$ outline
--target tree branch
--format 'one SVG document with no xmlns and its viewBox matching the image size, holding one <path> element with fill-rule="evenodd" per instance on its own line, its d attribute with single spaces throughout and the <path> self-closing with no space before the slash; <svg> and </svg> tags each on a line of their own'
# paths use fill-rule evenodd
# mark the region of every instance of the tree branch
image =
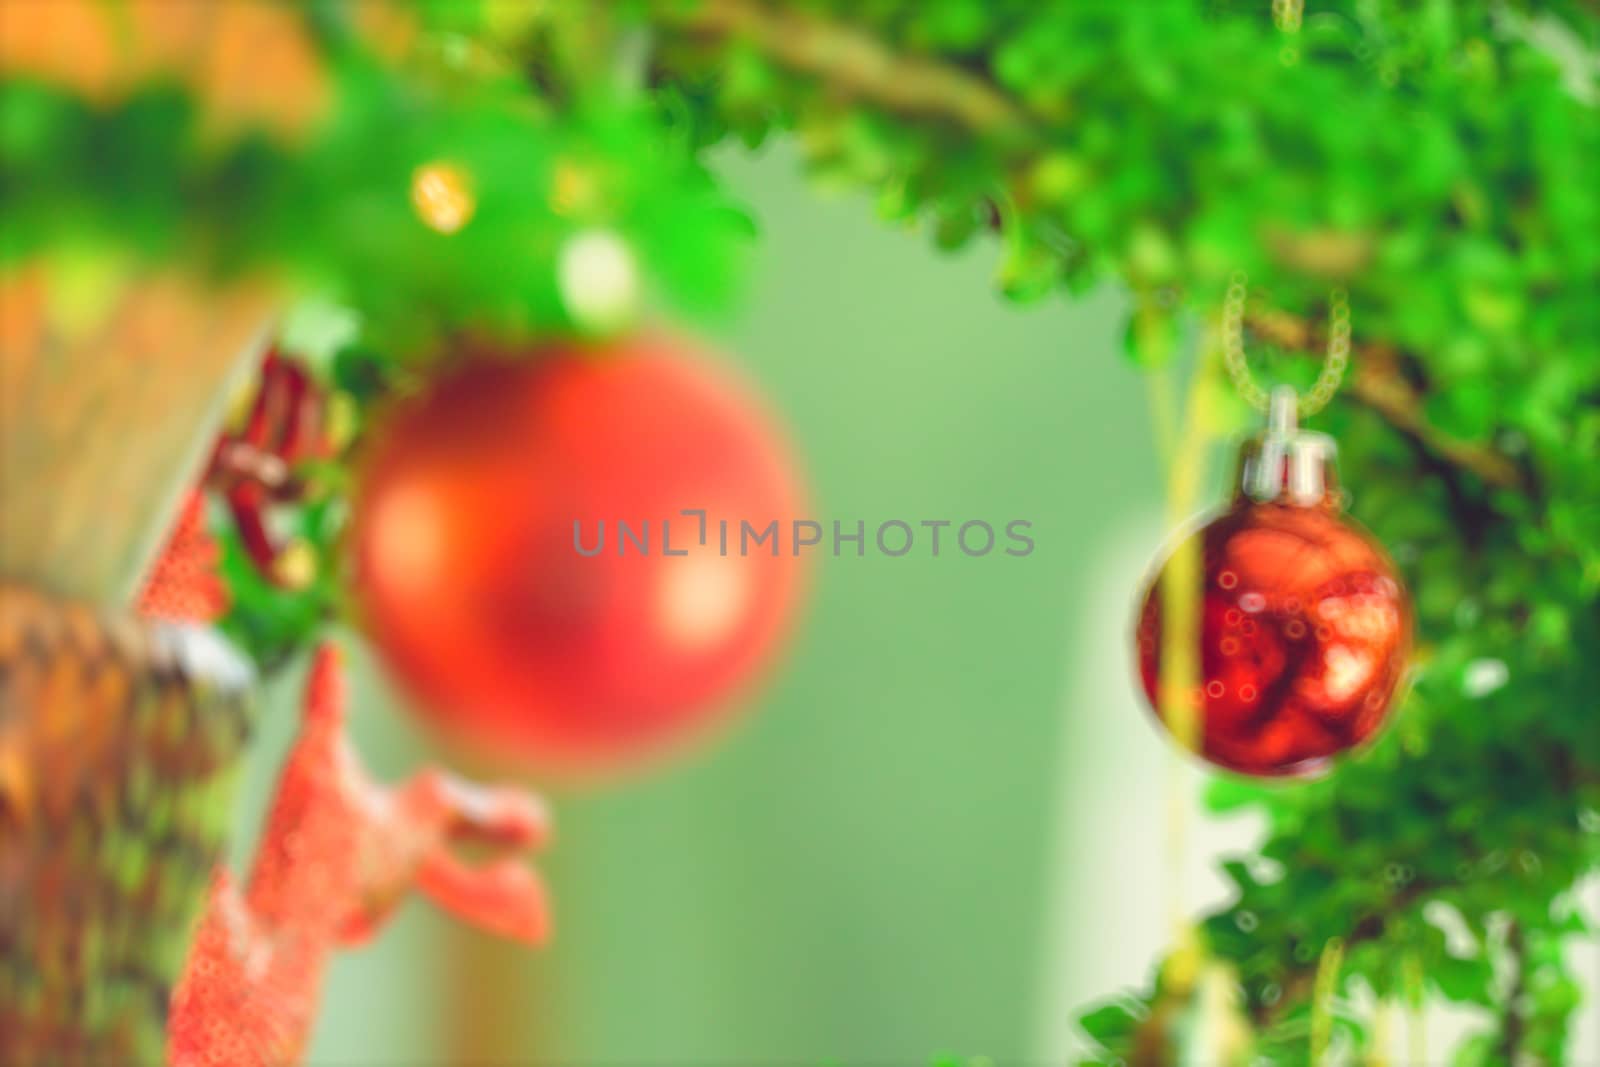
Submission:
<svg viewBox="0 0 1600 1067">
<path fill-rule="evenodd" d="M 1393 347 L 1376 341 L 1353 346 L 1357 356 L 1349 386 L 1353 396 L 1432 454 L 1477 476 L 1487 484 L 1501 488 L 1526 489 L 1526 481 L 1520 468 L 1507 457 L 1491 448 L 1455 439 L 1427 423 L 1423 415 L 1421 394 L 1400 373 L 1400 355 Z M 1247 320 L 1252 329 L 1270 342 L 1288 348 L 1311 350 L 1316 339 L 1308 321 L 1286 313 L 1272 310 L 1251 314 Z"/>
<path fill-rule="evenodd" d="M 667 0 L 652 5 L 653 21 L 693 36 L 718 40 L 741 38 L 756 44 L 764 53 L 791 69 L 818 77 L 839 93 L 872 101 L 897 112 L 948 121 L 989 137 L 1015 136 L 1020 140 L 1030 132 L 1028 118 L 1012 100 L 985 80 L 966 70 L 932 58 L 903 56 L 869 33 L 804 11 L 766 7 L 743 0 L 707 0 L 692 6 Z"/>
<path fill-rule="evenodd" d="M 690 6 L 676 0 L 656 0 L 651 6 L 653 21 L 661 27 L 707 43 L 721 44 L 737 38 L 749 41 L 782 66 L 816 78 L 837 93 L 913 117 L 944 122 L 1015 148 L 1020 156 L 1030 154 L 1050 139 L 1040 120 L 987 79 L 959 65 L 933 57 L 901 55 L 867 31 L 812 13 L 764 6 L 751 0 L 706 0 Z M 1434 455 L 1498 488 L 1527 488 L 1522 470 L 1507 457 L 1485 446 L 1458 440 L 1426 423 L 1420 393 L 1400 374 L 1398 353 L 1389 345 L 1369 343 L 1356 347 L 1359 358 L 1350 385 L 1351 395 Z M 1306 348 L 1313 335 L 1310 325 L 1286 313 L 1268 312 L 1252 317 L 1251 324 L 1261 335 L 1287 347 Z"/>
<path fill-rule="evenodd" d="M 1344 939 L 1346 951 L 1359 944 L 1380 938 L 1387 932 L 1391 917 L 1410 908 L 1438 887 L 1435 883 L 1418 881 L 1397 894 L 1384 911 L 1364 914 L 1352 924 Z M 1315 959 L 1311 963 L 1292 964 L 1280 984 L 1282 993 L 1274 1006 L 1257 1002 L 1251 1003 L 1251 1017 L 1257 1028 L 1264 1028 L 1285 1011 L 1308 1000 L 1315 982 L 1318 964 Z"/>
<path fill-rule="evenodd" d="M 1513 918 L 1510 923 L 1506 937 L 1506 948 L 1513 966 L 1512 984 L 1506 995 L 1498 1050 L 1502 1061 L 1510 1067 L 1514 1067 L 1518 1062 L 1525 1026 L 1520 1002 L 1525 994 L 1525 987 L 1527 967 L 1525 937 L 1521 924 Z"/>
</svg>

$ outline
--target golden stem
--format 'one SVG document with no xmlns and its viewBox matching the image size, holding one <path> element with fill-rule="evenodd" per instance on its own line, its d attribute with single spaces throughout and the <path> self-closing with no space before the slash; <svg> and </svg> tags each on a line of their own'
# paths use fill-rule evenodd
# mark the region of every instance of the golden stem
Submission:
<svg viewBox="0 0 1600 1067">
<path fill-rule="evenodd" d="M 1332 1033 L 1333 1001 L 1336 996 L 1344 952 L 1343 940 L 1336 937 L 1327 942 L 1319 960 L 1313 993 L 1309 1051 L 1309 1063 L 1314 1067 L 1318 1067 L 1324 1061 Z"/>
</svg>

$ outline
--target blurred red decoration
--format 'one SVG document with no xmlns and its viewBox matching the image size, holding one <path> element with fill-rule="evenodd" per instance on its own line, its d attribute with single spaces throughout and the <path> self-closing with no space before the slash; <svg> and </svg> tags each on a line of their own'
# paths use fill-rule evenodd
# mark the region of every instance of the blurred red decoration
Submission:
<svg viewBox="0 0 1600 1067">
<path fill-rule="evenodd" d="M 394 411 L 378 428 L 357 482 L 351 535 L 357 596 L 368 635 L 432 721 L 451 735 L 541 770 L 580 775 L 629 767 L 700 736 L 771 660 L 796 609 L 805 559 L 793 554 L 788 534 L 802 499 L 788 449 L 752 391 L 728 372 L 673 340 L 641 337 L 601 348 L 553 347 L 519 356 L 470 358 Z M 781 538 L 740 550 L 741 521 L 760 531 L 776 519 Z M 728 550 L 721 551 L 721 522 L 728 523 Z M 621 537 L 618 520 L 627 524 L 635 539 Z"/>
<path fill-rule="evenodd" d="M 176 622 L 215 622 L 226 613 L 229 604 L 227 589 L 216 571 L 222 553 L 207 529 L 204 492 L 193 491 L 187 497 L 162 552 L 153 565 L 137 601 L 138 612 L 145 617 Z"/>
<path fill-rule="evenodd" d="M 542 941 L 550 927 L 543 883 L 523 862 L 523 854 L 542 845 L 549 833 L 547 813 L 538 798 L 512 787 L 485 788 L 429 768 L 392 787 L 371 780 L 344 732 L 345 687 L 337 651 L 325 644 L 316 653 L 307 685 L 302 727 L 284 767 L 247 884 L 239 885 L 225 866 L 218 868 L 168 1015 L 168 1062 L 176 1067 L 266 1067 L 301 1062 L 315 1023 L 323 974 L 337 948 L 368 941 L 413 887 L 442 907 L 496 934 L 530 944 Z M 227 593 L 214 571 L 219 552 L 206 527 L 203 495 L 192 493 L 138 600 L 141 614 L 176 622 L 211 623 L 227 609 Z M 472 861 L 455 854 L 456 844 L 477 851 Z"/>
<path fill-rule="evenodd" d="M 1196 596 L 1199 677 L 1175 708 L 1193 713 L 1199 754 L 1220 767 L 1256 776 L 1310 775 L 1325 769 L 1332 757 L 1368 739 L 1386 720 L 1408 660 L 1411 616 L 1409 602 L 1392 563 L 1371 536 L 1343 516 L 1331 468 L 1332 444 L 1325 436 L 1291 433 L 1274 441 L 1272 432 L 1245 448 L 1242 487 L 1231 509 L 1193 534 L 1177 550 L 1198 552 L 1200 587 Z M 1162 716 L 1163 586 L 1174 566 L 1170 555 L 1144 595 L 1136 636 L 1142 685 L 1150 704 Z"/>
<path fill-rule="evenodd" d="M 284 565 L 295 557 L 271 535 L 265 513 L 272 504 L 298 500 L 303 488 L 295 479 L 295 466 L 307 460 L 326 459 L 332 454 L 326 428 L 326 396 L 303 363 L 273 350 L 264 358 L 247 415 L 236 432 L 222 434 L 215 448 L 209 472 L 210 483 L 222 492 L 244 546 L 261 576 L 282 587 L 300 584 L 292 568 Z"/>
<path fill-rule="evenodd" d="M 336 651 L 326 644 L 316 653 L 307 687 L 302 728 L 285 765 L 250 878 L 241 888 L 225 867 L 218 869 L 180 981 L 172 996 L 167 1058 L 174 1067 L 269 1067 L 302 1062 L 316 1018 L 323 975 L 335 949 L 367 941 L 414 886 L 441 906 L 501 936 L 537 944 L 549 929 L 543 883 L 522 863 L 521 854 L 542 844 L 548 834 L 547 815 L 536 799 L 512 787 L 484 788 L 429 769 L 394 787 L 370 781 L 344 733 L 344 685 Z M 456 844 L 492 848 L 490 858 L 468 863 L 450 850 Z"/>
</svg>

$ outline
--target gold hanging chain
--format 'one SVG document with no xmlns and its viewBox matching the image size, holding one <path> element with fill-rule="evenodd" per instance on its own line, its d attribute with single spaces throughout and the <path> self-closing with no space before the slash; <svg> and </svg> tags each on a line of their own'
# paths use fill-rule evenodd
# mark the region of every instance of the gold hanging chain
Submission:
<svg viewBox="0 0 1600 1067">
<path fill-rule="evenodd" d="M 1295 33 L 1300 30 L 1303 16 L 1303 0 L 1272 0 L 1272 15 L 1274 23 L 1278 30 L 1285 33 Z"/>
<path fill-rule="evenodd" d="M 1279 54 L 1280 61 L 1287 66 L 1294 66 L 1300 61 L 1299 36 L 1303 19 L 1303 0 L 1272 0 L 1272 20 L 1282 39 Z"/>
<path fill-rule="evenodd" d="M 1336 288 L 1330 293 L 1327 349 L 1323 365 L 1311 390 L 1297 399 L 1297 417 L 1305 418 L 1323 409 L 1340 386 L 1349 361 L 1351 329 L 1348 299 L 1344 289 Z M 1266 411 L 1269 405 L 1270 393 L 1254 380 L 1247 364 L 1244 347 L 1243 330 L 1249 286 L 1243 272 L 1236 272 L 1230 281 L 1222 313 L 1222 343 L 1225 366 L 1244 400 L 1257 410 Z"/>
</svg>

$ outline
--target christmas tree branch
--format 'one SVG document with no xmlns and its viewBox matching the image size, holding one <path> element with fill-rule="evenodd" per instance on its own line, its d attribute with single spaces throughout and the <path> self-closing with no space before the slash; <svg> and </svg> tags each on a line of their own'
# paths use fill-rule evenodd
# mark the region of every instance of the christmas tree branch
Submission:
<svg viewBox="0 0 1600 1067">
<path fill-rule="evenodd" d="M 688 6 L 676 0 L 654 0 L 651 12 L 657 27 L 717 48 L 738 41 L 752 45 L 771 61 L 789 71 L 817 79 L 832 92 L 912 118 L 947 123 L 1002 150 L 1018 171 L 1050 148 L 1054 139 L 1045 122 L 971 68 L 935 56 L 902 54 L 870 32 L 813 12 L 766 6 L 749 0 L 707 0 Z M 1526 488 L 1523 472 L 1507 457 L 1484 445 L 1458 440 L 1428 423 L 1423 410 L 1423 395 L 1403 377 L 1394 347 L 1375 341 L 1357 347 L 1358 360 L 1349 387 L 1354 398 L 1440 459 L 1500 489 Z M 1252 316 L 1251 326 L 1274 343 L 1304 350 L 1311 348 L 1313 330 L 1308 323 L 1288 313 L 1271 311 Z M 991 200 L 983 206 L 991 227 L 1001 225 L 1002 214 Z"/>
<path fill-rule="evenodd" d="M 1389 929 L 1392 918 L 1414 907 L 1427 895 L 1438 888 L 1436 884 L 1418 882 L 1396 895 L 1385 912 L 1370 912 L 1356 919 L 1343 939 L 1346 952 L 1362 944 L 1380 939 Z M 1266 1027 L 1288 1010 L 1307 1001 L 1313 993 L 1319 964 L 1314 956 L 1311 962 L 1296 965 L 1287 974 L 1282 984 L 1283 992 L 1275 1005 L 1266 1005 L 1259 1001 L 1251 1002 L 1252 1017 L 1257 1026 Z"/>
<path fill-rule="evenodd" d="M 1485 446 L 1455 439 L 1427 423 L 1423 414 L 1421 393 L 1400 373 L 1401 353 L 1383 342 L 1368 342 L 1354 346 L 1355 358 L 1349 388 L 1354 397 L 1438 458 L 1477 476 L 1487 484 L 1500 488 L 1515 489 L 1525 487 L 1525 478 L 1518 466 L 1502 454 Z M 1269 310 L 1249 315 L 1249 327 L 1269 341 L 1287 348 L 1308 351 L 1315 347 L 1314 329 L 1306 320 L 1282 311 Z"/>
<path fill-rule="evenodd" d="M 1030 133 L 1028 119 L 1012 100 L 986 80 L 959 66 L 933 58 L 904 56 L 869 33 L 806 11 L 768 7 L 745 0 L 706 0 L 690 6 L 674 0 L 658 0 L 651 6 L 655 23 L 716 45 L 741 39 L 790 70 L 814 76 L 834 90 L 902 114 L 946 121 L 982 136 L 1023 141 Z"/>
<path fill-rule="evenodd" d="M 1521 924 L 1512 918 L 1506 933 L 1506 950 L 1511 966 L 1512 982 L 1504 997 L 1498 1051 L 1502 1062 L 1513 1067 L 1519 1062 L 1525 1027 L 1522 1004 L 1526 989 L 1528 963 L 1526 939 Z"/>
<path fill-rule="evenodd" d="M 1323 326 L 1303 312 L 1330 283 L 1352 288 L 1359 336 L 1342 397 L 1379 417 L 1348 422 L 1340 440 L 1380 536 L 1410 551 L 1420 637 L 1430 650 L 1409 704 L 1403 759 L 1392 748 L 1346 763 L 1336 790 L 1248 799 L 1275 820 L 1261 853 L 1284 868 L 1266 883 L 1239 867 L 1240 901 L 1204 920 L 1209 953 L 1236 968 L 1262 1050 L 1272 1062 L 1302 1062 L 1318 952 L 1334 938 L 1347 949 L 1340 975 L 1384 989 L 1407 962 L 1448 998 L 1496 1007 L 1486 951 L 1452 958 L 1429 930 L 1422 906 L 1438 899 L 1480 932 L 1514 892 L 1534 902 L 1522 914 L 1532 944 L 1547 934 L 1536 907 L 1587 867 L 1572 832 L 1580 795 L 1559 754 L 1586 750 L 1575 741 L 1593 662 L 1566 652 L 1592 641 L 1594 552 L 1592 430 L 1579 412 L 1600 386 L 1581 357 L 1594 337 L 1586 301 L 1594 259 L 1577 239 L 1600 207 L 1590 196 L 1523 201 L 1521 189 L 1575 190 L 1600 128 L 1572 98 L 1572 77 L 1487 0 L 1467 0 L 1450 26 L 1422 26 L 1397 10 L 1323 25 L 1288 48 L 1265 10 L 1214 4 L 978 6 L 953 15 L 941 5 L 746 0 L 644 0 L 657 37 L 656 83 L 680 88 L 699 143 L 793 129 L 818 171 L 881 192 L 879 211 L 899 222 L 931 221 L 940 248 L 957 248 L 984 230 L 1003 231 L 998 287 L 1018 302 L 1116 275 L 1146 297 L 1128 333 L 1129 354 L 1143 366 L 1171 357 L 1181 296 L 1192 305 L 1216 301 L 1233 270 L 1247 270 L 1266 299 L 1246 319 L 1253 335 L 1289 352 L 1320 353 Z M 1101 1062 L 1129 1062 L 1187 1041 L 1164 1022 L 1195 1006 L 1190 985 L 1158 982 L 1134 1007 L 1122 997 L 1081 1019 Z M 1561 1035 L 1515 1004 L 1522 1015 L 1497 1036 L 1525 1056 Z M 1517 680 L 1502 698 L 1473 679 L 1491 666 Z M 1517 855 L 1516 885 L 1489 887 L 1481 878 Z M 1539 114 L 1549 150 L 1535 159 L 1522 133 Z M 1526 441 L 1526 456 L 1499 451 L 1492 434 L 1504 430 Z M 1537 495 L 1531 512 L 1485 489 Z M 1479 802 L 1517 780 L 1514 805 Z M 1475 791 L 1461 785 L 1467 768 L 1485 780 Z M 1529 982 L 1560 982 L 1541 969 Z"/>
</svg>

